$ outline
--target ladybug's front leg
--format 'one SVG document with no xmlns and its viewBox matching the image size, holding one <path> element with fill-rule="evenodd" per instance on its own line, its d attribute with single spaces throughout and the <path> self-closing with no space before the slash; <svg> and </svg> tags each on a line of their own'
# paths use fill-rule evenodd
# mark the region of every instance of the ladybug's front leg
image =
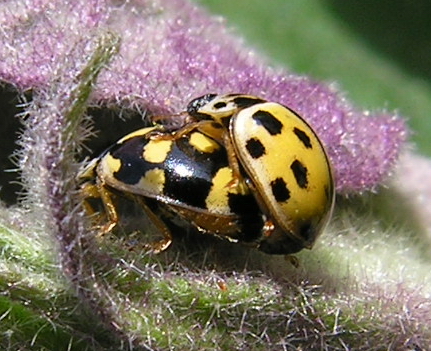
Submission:
<svg viewBox="0 0 431 351">
<path fill-rule="evenodd" d="M 98 232 L 97 236 L 102 236 L 111 231 L 115 227 L 118 222 L 118 215 L 114 204 L 112 200 L 111 193 L 104 185 L 98 178 L 96 185 L 89 182 L 83 184 L 81 188 L 81 193 L 84 199 L 83 204 L 85 211 L 90 215 L 94 215 L 97 213 L 94 209 L 90 204 L 88 200 L 90 198 L 100 198 L 104 207 L 106 214 L 108 218 L 108 222 L 104 224 L 97 225 L 96 228 Z M 99 217 L 98 222 L 103 222 Z"/>
</svg>

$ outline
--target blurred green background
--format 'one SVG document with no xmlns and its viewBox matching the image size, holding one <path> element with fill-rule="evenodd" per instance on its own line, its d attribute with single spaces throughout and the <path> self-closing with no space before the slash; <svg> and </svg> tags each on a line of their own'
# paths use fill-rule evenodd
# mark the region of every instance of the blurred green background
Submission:
<svg viewBox="0 0 431 351">
<path fill-rule="evenodd" d="M 431 68 L 431 0 L 425 0 L 284 0 L 195 0 L 215 14 L 219 14 L 227 19 L 227 25 L 235 30 L 246 39 L 247 44 L 268 57 L 273 64 L 285 66 L 297 73 L 306 75 L 329 82 L 337 82 L 348 98 L 358 106 L 365 109 L 384 109 L 397 112 L 406 117 L 413 132 L 412 139 L 421 153 L 431 156 Z"/>
</svg>

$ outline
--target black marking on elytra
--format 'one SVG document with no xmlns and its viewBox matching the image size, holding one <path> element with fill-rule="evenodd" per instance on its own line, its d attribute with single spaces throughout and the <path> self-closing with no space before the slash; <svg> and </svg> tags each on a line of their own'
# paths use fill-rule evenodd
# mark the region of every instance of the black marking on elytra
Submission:
<svg viewBox="0 0 431 351">
<path fill-rule="evenodd" d="M 206 209 L 206 200 L 211 189 L 213 177 L 220 168 L 228 166 L 227 154 L 225 148 L 221 148 L 209 154 L 199 151 L 190 144 L 188 138 L 181 138 L 176 141 L 163 165 L 166 177 L 165 181 L 164 194 L 178 203 L 202 209 Z"/>
<path fill-rule="evenodd" d="M 121 160 L 121 165 L 118 171 L 114 173 L 114 177 L 118 180 L 126 184 L 134 185 L 137 184 L 147 171 L 156 168 L 161 168 L 161 163 L 149 163 L 142 158 L 143 150 L 145 146 L 150 141 L 144 136 L 136 136 L 114 145 L 109 149 L 109 153 L 115 158 Z"/>
<path fill-rule="evenodd" d="M 298 160 L 294 160 L 296 161 L 293 161 L 290 167 L 294 175 L 296 181 L 299 187 L 303 189 L 307 188 L 308 184 L 308 171 L 306 167 Z"/>
<path fill-rule="evenodd" d="M 271 135 L 276 135 L 281 133 L 283 126 L 283 124 L 272 114 L 267 111 L 263 110 L 258 110 L 252 116 L 253 120 L 255 120 L 258 125 L 262 125 Z"/>
<path fill-rule="evenodd" d="M 285 182 L 282 178 L 276 178 L 275 180 L 271 181 L 270 185 L 274 197 L 277 202 L 286 202 L 290 197 L 290 192 Z"/>
<path fill-rule="evenodd" d="M 256 138 L 250 138 L 246 143 L 246 148 L 251 157 L 255 159 L 259 158 L 264 155 L 266 151 L 264 146 L 260 140 Z"/>
<path fill-rule="evenodd" d="M 312 146 L 311 141 L 307 133 L 300 129 L 296 127 L 293 130 L 294 133 L 298 138 L 304 145 L 307 148 L 312 149 Z"/>
<path fill-rule="evenodd" d="M 228 203 L 229 207 L 233 213 L 240 215 L 253 214 L 253 215 L 259 212 L 259 207 L 253 195 L 251 194 L 242 194 L 228 193 Z"/>
<path fill-rule="evenodd" d="M 266 101 L 260 98 L 256 97 L 251 97 L 243 96 L 239 95 L 233 99 L 234 104 L 240 109 L 246 108 L 260 103 L 266 102 Z"/>
<path fill-rule="evenodd" d="M 241 236 L 237 238 L 242 241 L 249 242 L 254 241 L 261 236 L 262 228 L 264 224 L 262 213 L 256 200 L 252 194 L 243 195 L 239 194 L 228 193 L 228 204 L 232 212 L 239 216 L 238 223 L 241 230 Z"/>
</svg>

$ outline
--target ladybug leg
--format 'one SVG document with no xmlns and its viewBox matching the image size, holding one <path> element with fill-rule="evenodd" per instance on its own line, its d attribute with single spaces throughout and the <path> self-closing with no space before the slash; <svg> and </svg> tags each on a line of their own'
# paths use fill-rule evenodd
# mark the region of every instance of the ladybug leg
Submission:
<svg viewBox="0 0 431 351">
<path fill-rule="evenodd" d="M 229 182 L 227 186 L 232 189 L 233 188 L 240 188 L 240 192 L 246 191 L 246 187 L 245 182 L 240 170 L 240 166 L 232 143 L 228 133 L 223 134 L 223 143 L 225 147 L 227 152 L 227 156 L 230 168 L 232 169 L 232 177 L 233 179 Z"/>
<path fill-rule="evenodd" d="M 156 242 L 150 243 L 145 245 L 145 249 L 147 249 L 152 252 L 156 254 L 160 253 L 164 251 L 171 245 L 172 241 L 172 235 L 170 230 L 165 224 L 149 207 L 146 203 L 144 198 L 139 196 L 134 196 L 135 201 L 141 206 L 148 217 L 153 224 L 160 232 L 164 238 Z"/>
<path fill-rule="evenodd" d="M 111 231 L 117 224 L 119 220 L 117 211 L 115 206 L 112 200 L 112 194 L 105 186 L 99 178 L 97 184 L 99 191 L 100 197 L 104 206 L 108 219 L 108 223 L 102 226 L 98 235 L 98 236 L 102 236 Z"/>
<path fill-rule="evenodd" d="M 266 219 L 264 224 L 263 227 L 263 235 L 266 237 L 270 237 L 274 231 L 275 230 L 275 226 L 273 221 L 271 220 L 273 219 Z"/>
<path fill-rule="evenodd" d="M 220 130 L 213 127 L 213 122 L 208 120 L 203 121 L 193 121 L 185 125 L 179 129 L 173 131 L 169 133 L 164 132 L 163 130 L 159 131 L 154 131 L 148 134 L 149 138 L 152 140 L 177 140 L 191 133 L 192 131 L 197 130 L 211 138 L 221 143 L 221 134 Z"/>
<path fill-rule="evenodd" d="M 185 112 L 172 115 L 164 115 L 154 116 L 150 118 L 153 123 L 157 124 L 162 126 L 164 130 L 170 131 L 171 130 L 177 130 L 181 128 L 182 128 L 188 124 L 195 122 L 195 120 L 188 113 Z"/>
<path fill-rule="evenodd" d="M 148 134 L 149 138 L 152 140 L 177 140 L 181 138 L 189 133 L 195 129 L 197 129 L 199 125 L 202 122 L 192 122 L 177 130 L 170 133 L 168 133 L 161 131 L 154 131 Z"/>
<path fill-rule="evenodd" d="M 295 256 L 291 254 L 284 256 L 285 261 L 286 261 L 290 264 L 295 268 L 299 268 L 300 264 L 300 263 L 299 259 Z"/>
<path fill-rule="evenodd" d="M 90 215 L 96 215 L 97 213 L 88 201 L 88 198 L 100 198 L 104 207 L 106 214 L 108 218 L 108 222 L 102 225 L 97 225 L 96 228 L 98 232 L 97 236 L 102 236 L 111 231 L 115 227 L 118 222 L 118 215 L 114 204 L 112 200 L 111 193 L 104 185 L 99 179 L 98 179 L 96 184 L 84 183 L 81 189 L 81 193 L 84 198 L 83 205 L 86 212 Z M 101 222 L 103 221 L 100 218 L 96 221 Z"/>
<path fill-rule="evenodd" d="M 93 207 L 92 207 L 88 201 L 88 198 L 100 198 L 99 192 L 97 186 L 88 182 L 83 184 L 82 184 L 80 189 L 81 195 L 83 199 L 83 204 L 82 202 L 85 212 L 90 216 L 92 216 L 96 214 L 96 212 Z"/>
</svg>

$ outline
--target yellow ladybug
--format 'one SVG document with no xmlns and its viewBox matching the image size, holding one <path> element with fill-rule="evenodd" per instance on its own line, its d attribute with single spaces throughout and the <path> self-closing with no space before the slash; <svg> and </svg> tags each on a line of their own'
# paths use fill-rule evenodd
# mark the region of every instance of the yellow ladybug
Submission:
<svg viewBox="0 0 431 351">
<path fill-rule="evenodd" d="M 171 133 L 166 132 L 161 125 L 137 130 L 123 137 L 99 156 L 91 161 L 79 175 L 79 180 L 83 183 L 81 188 L 87 210 L 91 214 L 95 211 L 90 205 L 89 198 L 100 198 L 104 206 L 108 220 L 99 230 L 103 234 L 113 229 L 119 220 L 113 195 L 120 194 L 133 199 L 139 204 L 163 236 L 162 240 L 147 246 L 157 253 L 165 250 L 172 243 L 172 236 L 167 223 L 173 218 L 179 218 L 192 225 L 202 232 L 212 234 L 230 241 L 244 243 L 257 248 L 261 242 L 265 218 L 254 197 L 244 183 L 236 187 L 228 186 L 233 180 L 233 173 L 229 166 L 225 148 L 213 139 L 197 131 L 193 131 L 179 138 L 173 138 Z M 161 135 L 169 136 L 169 141 L 153 137 Z"/>
<path fill-rule="evenodd" d="M 197 122 L 184 127 L 189 130 L 195 128 L 204 130 L 214 122 L 223 127 L 225 133 L 220 137 L 227 149 L 232 169 L 238 171 L 237 178 L 244 177 L 268 219 L 267 224 L 268 228 L 281 228 L 282 235 L 279 231 L 268 231 L 267 236 L 276 235 L 282 247 L 283 236 L 288 236 L 303 247 L 310 248 L 329 220 L 335 200 L 333 175 L 328 157 L 321 142 L 313 130 L 302 117 L 287 107 L 275 102 L 269 102 L 255 96 L 239 94 L 218 95 L 208 94 L 191 101 L 186 110 Z"/>
</svg>

